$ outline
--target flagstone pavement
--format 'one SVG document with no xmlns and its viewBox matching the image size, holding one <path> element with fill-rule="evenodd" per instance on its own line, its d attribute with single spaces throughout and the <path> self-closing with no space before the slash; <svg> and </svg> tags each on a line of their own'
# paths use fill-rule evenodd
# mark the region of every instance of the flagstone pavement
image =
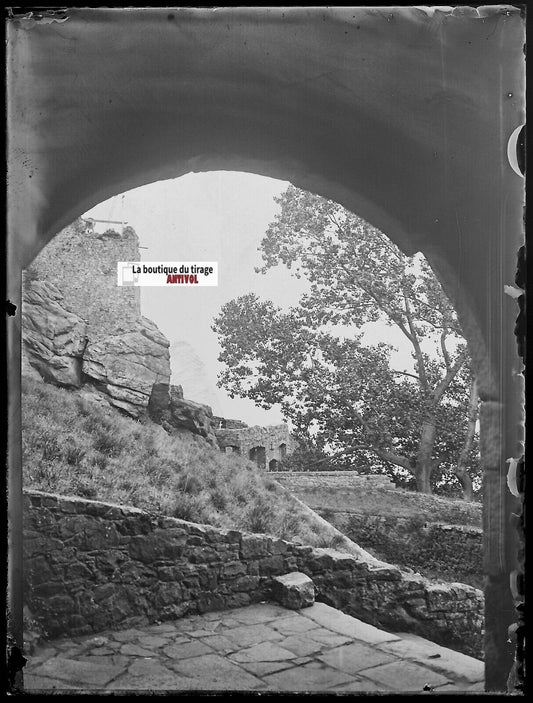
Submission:
<svg viewBox="0 0 533 703">
<path fill-rule="evenodd" d="M 29 659 L 24 671 L 24 688 L 27 693 L 104 691 L 108 693 L 132 692 L 191 691 L 318 692 L 339 693 L 374 692 L 378 693 L 419 692 L 447 693 L 483 691 L 484 663 L 478 660 L 407 633 L 387 633 L 322 603 L 297 611 L 286 609 L 275 603 L 262 603 L 236 609 L 207 613 L 135 629 L 103 632 L 95 635 L 50 641 L 40 646 Z"/>
</svg>

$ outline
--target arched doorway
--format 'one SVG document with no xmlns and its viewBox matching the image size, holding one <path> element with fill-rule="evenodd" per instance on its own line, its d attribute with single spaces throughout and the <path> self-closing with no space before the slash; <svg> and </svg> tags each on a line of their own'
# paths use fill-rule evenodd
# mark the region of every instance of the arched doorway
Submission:
<svg viewBox="0 0 533 703">
<path fill-rule="evenodd" d="M 11 20 L 8 26 L 9 149 L 8 298 L 20 309 L 20 272 L 55 233 L 98 202 L 136 186 L 192 171 L 218 169 L 246 170 L 283 179 L 339 202 L 385 232 L 406 252 L 423 251 L 460 315 L 480 382 L 482 451 L 485 474 L 485 549 L 487 629 L 486 661 L 488 689 L 504 689 L 512 654 L 507 648 L 507 628 L 515 617 L 509 586 L 509 573 L 517 568 L 515 537 L 508 516 L 519 509 L 506 488 L 507 458 L 522 456 L 520 363 L 514 339 L 515 301 L 501 292 L 514 281 L 517 251 L 522 242 L 523 183 L 504 158 L 510 134 L 524 121 L 523 26 L 519 8 L 491 7 L 469 13 L 398 7 L 388 14 L 371 8 L 336 8 L 319 11 L 245 8 L 128 10 L 119 16 L 112 10 L 70 8 L 67 21 L 40 23 L 33 18 Z M 8 323 L 11 604 L 15 638 L 20 644 L 22 608 L 13 585 L 21 572 L 20 447 L 19 369 L 20 361 L 20 315 Z"/>
<path fill-rule="evenodd" d="M 249 459 L 255 463 L 261 470 L 266 470 L 266 448 L 263 446 L 257 446 L 249 449 Z"/>
</svg>

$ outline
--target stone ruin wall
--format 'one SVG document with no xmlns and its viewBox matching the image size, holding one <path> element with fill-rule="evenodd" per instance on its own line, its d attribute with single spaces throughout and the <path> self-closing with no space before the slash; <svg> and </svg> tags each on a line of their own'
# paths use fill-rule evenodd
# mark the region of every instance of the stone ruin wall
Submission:
<svg viewBox="0 0 533 703">
<path fill-rule="evenodd" d="M 457 581 L 482 589 L 483 585 L 481 505 L 457 501 L 452 503 L 430 496 L 398 489 L 388 476 L 376 475 L 361 475 L 354 471 L 280 472 L 270 475 L 277 481 L 349 538 L 380 559 L 410 568 L 429 577 L 451 582 Z M 394 494 L 396 507 L 400 504 L 406 508 L 404 515 L 396 509 L 378 511 L 370 505 L 387 504 L 387 495 Z"/>
<path fill-rule="evenodd" d="M 125 227 L 122 234 L 113 230 L 98 235 L 83 219 L 79 219 L 59 232 L 36 257 L 29 268 L 41 280 L 45 280 L 55 285 L 63 295 L 63 303 L 68 310 L 78 315 L 88 323 L 89 336 L 105 335 L 132 330 L 141 318 L 140 291 L 138 287 L 117 286 L 117 261 L 138 261 L 140 257 L 138 236 L 131 227 Z"/>
<path fill-rule="evenodd" d="M 356 489 L 362 491 L 388 489 L 394 490 L 396 487 L 393 481 L 389 476 L 360 474 L 356 471 L 310 471 L 306 472 L 300 471 L 285 472 L 281 471 L 273 477 L 289 490 L 296 493 L 310 489 L 326 489 L 330 490 L 337 489 L 344 491 L 348 489 Z"/>
<path fill-rule="evenodd" d="M 410 632 L 478 658 L 482 656 L 483 593 L 467 585 L 435 583 L 386 563 L 372 562 L 330 549 L 314 548 L 266 536 L 196 524 L 179 519 L 149 514 L 139 509 L 27 490 L 24 496 L 24 603 L 50 637 L 65 635 L 75 636 L 108 629 L 135 627 L 196 613 L 242 606 L 272 598 L 273 577 L 296 571 L 305 572 L 315 583 L 316 599 L 373 625 L 392 631 Z"/>
<path fill-rule="evenodd" d="M 250 427 L 239 421 L 216 418 L 218 427 L 215 432 L 221 451 L 228 453 L 234 452 L 253 461 L 263 470 L 276 470 L 285 457 L 295 451 L 297 444 L 290 434 L 286 424 L 275 425 L 263 427 L 257 426 Z"/>
</svg>

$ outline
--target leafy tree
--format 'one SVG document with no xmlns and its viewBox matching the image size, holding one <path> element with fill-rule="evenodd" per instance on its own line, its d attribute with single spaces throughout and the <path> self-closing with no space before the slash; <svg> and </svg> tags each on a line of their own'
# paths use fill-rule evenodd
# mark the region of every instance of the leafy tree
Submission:
<svg viewBox="0 0 533 703">
<path fill-rule="evenodd" d="M 449 484 L 453 474 L 458 480 L 467 499 L 472 497 L 472 475 L 477 469 L 476 427 L 478 399 L 466 345 L 455 313 L 426 261 L 421 256 L 407 257 L 382 233 L 336 203 L 290 186 L 277 200 L 282 209 L 269 226 L 261 246 L 264 265 L 255 271 L 263 273 L 282 263 L 298 278 L 304 277 L 309 283 L 297 306 L 286 311 L 250 293 L 224 304 L 212 328 L 218 333 L 222 349 L 219 359 L 226 365 L 218 381 L 233 396 L 248 397 L 267 409 L 277 402 L 294 427 L 297 436 L 334 460 L 370 471 L 385 471 L 415 482 L 417 490 L 427 493 L 440 484 Z M 380 320 L 399 329 L 412 347 L 413 371 L 397 370 L 390 367 L 391 345 L 384 343 L 369 346 L 362 343 L 362 325 Z"/>
</svg>

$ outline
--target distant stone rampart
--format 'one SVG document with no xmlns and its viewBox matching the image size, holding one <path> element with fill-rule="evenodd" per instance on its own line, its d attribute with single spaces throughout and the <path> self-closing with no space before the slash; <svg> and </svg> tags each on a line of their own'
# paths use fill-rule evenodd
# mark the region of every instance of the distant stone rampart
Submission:
<svg viewBox="0 0 533 703">
<path fill-rule="evenodd" d="M 239 421 L 216 418 L 218 427 L 215 432 L 221 450 L 227 453 L 234 452 L 253 461 L 263 470 L 276 471 L 280 466 L 284 458 L 290 454 L 296 449 L 297 443 L 292 437 L 286 424 L 275 425 L 262 427 L 258 426 L 249 427 Z"/>
</svg>

